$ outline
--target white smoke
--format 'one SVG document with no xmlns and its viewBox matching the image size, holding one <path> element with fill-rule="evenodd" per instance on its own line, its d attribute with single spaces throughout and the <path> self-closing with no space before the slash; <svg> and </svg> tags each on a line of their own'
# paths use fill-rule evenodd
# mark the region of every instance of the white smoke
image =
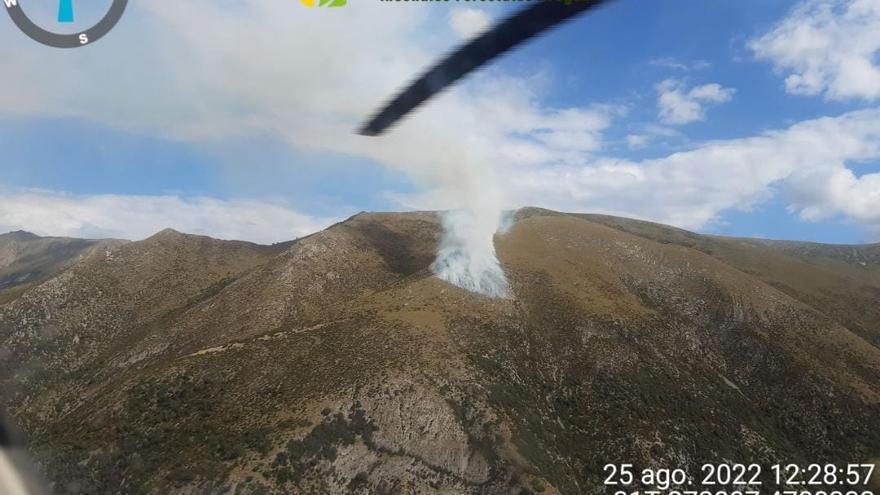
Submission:
<svg viewBox="0 0 880 495">
<path fill-rule="evenodd" d="M 491 240 L 499 228 L 500 209 L 511 204 L 502 193 L 514 174 L 542 164 L 571 163 L 599 147 L 599 133 L 610 124 L 605 110 L 590 107 L 548 108 L 538 98 L 546 80 L 539 69 L 524 78 L 486 69 L 435 97 L 382 137 L 355 136 L 354 130 L 399 88 L 460 41 L 447 26 L 437 24 L 436 10 L 351 1 L 344 9 L 307 9 L 295 3 L 261 0 L 230 2 L 192 0 L 168 9 L 163 2 L 132 2 L 123 27 L 113 31 L 113 40 L 73 53 L 48 51 L 26 40 L 0 46 L 5 73 L 15 74 L 19 84 L 0 94 L 0 112 L 22 115 L 74 118 L 178 141 L 200 143 L 222 155 L 223 143 L 266 137 L 280 139 L 302 155 L 358 157 L 405 173 L 431 196 L 431 201 L 401 201 L 401 205 L 419 209 L 457 210 L 444 219 L 444 232 L 434 269 L 440 278 L 470 290 L 499 297 L 509 292 Z M 110 81 L 100 76 L 112 68 L 121 77 Z M 65 78 L 44 77 L 46 65 Z"/>
<path fill-rule="evenodd" d="M 441 188 L 438 192 L 456 208 L 442 214 L 443 234 L 441 238 L 436 259 L 431 268 L 437 277 L 461 288 L 491 297 L 505 298 L 511 296 L 508 282 L 496 254 L 493 237 L 501 230 L 503 213 L 502 206 L 505 197 L 494 160 L 498 158 L 488 140 L 472 137 L 465 140 L 453 151 L 434 157 L 434 166 L 441 170 L 451 170 L 455 173 L 442 175 Z"/>
<path fill-rule="evenodd" d="M 429 194 L 416 199 L 414 206 L 425 206 L 444 211 L 441 215 L 443 228 L 436 259 L 430 268 L 438 278 L 464 289 L 488 296 L 505 298 L 510 296 L 509 286 L 495 251 L 494 236 L 503 230 L 504 213 L 502 209 L 505 197 L 502 182 L 498 179 L 492 153 L 478 139 L 467 139 L 452 146 L 453 141 L 437 136 L 438 143 L 445 143 L 447 152 L 429 153 L 417 163 L 424 167 L 409 167 L 407 172 L 421 178 L 432 187 Z M 409 131 L 401 129 L 404 134 Z"/>
<path fill-rule="evenodd" d="M 436 261 L 432 264 L 432 269 L 437 277 L 459 287 L 488 296 L 505 298 L 511 296 L 507 280 L 496 255 L 493 238 L 499 226 L 502 214 L 500 210 L 456 210 L 445 213 L 443 217 L 443 236 L 441 240 Z"/>
<path fill-rule="evenodd" d="M 470 291 L 492 297 L 510 297 L 511 291 L 495 251 L 494 237 L 502 228 L 503 208 L 506 203 L 505 184 L 498 176 L 499 164 L 502 158 L 497 149 L 499 137 L 483 130 L 481 114 L 474 106 L 474 95 L 464 91 L 457 94 L 445 94 L 417 111 L 389 133 L 379 138 L 369 138 L 367 151 L 379 161 L 399 168 L 427 189 L 429 193 L 413 198 L 404 198 L 403 206 L 444 210 L 442 217 L 443 231 L 436 258 L 431 268 L 437 278 Z"/>
</svg>

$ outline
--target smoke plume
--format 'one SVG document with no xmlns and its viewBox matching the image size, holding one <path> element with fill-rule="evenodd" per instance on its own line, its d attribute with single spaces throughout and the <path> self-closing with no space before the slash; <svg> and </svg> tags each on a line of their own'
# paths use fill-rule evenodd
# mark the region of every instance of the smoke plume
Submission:
<svg viewBox="0 0 880 495">
<path fill-rule="evenodd" d="M 485 130 L 485 120 L 481 115 L 473 93 L 463 91 L 456 94 L 446 94 L 421 109 L 386 135 L 378 138 L 364 138 L 369 146 L 368 153 L 381 163 L 389 164 L 403 171 L 427 192 L 421 195 L 399 198 L 403 206 L 441 210 L 443 231 L 432 270 L 438 278 L 464 289 L 491 297 L 507 297 L 511 295 L 507 280 L 495 252 L 494 237 L 501 227 L 504 207 L 506 203 L 505 184 L 497 175 L 503 158 L 498 152 L 499 137 Z"/>
<path fill-rule="evenodd" d="M 494 235 L 500 224 L 501 210 L 457 210 L 444 213 L 443 218 L 443 233 L 436 260 L 431 267 L 437 277 L 459 287 L 488 296 L 505 298 L 510 296 L 508 282 L 497 258 L 493 241 Z"/>
</svg>

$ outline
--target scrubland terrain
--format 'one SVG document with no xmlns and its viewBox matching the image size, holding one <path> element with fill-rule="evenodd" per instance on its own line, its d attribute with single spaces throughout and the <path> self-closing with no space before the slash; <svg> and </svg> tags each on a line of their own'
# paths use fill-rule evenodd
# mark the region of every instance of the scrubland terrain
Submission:
<svg viewBox="0 0 880 495">
<path fill-rule="evenodd" d="M 612 217 L 523 209 L 509 232 L 496 236 L 496 249 L 515 296 L 507 300 L 482 297 L 442 282 L 429 272 L 441 229 L 435 213 L 362 214 L 306 238 L 270 247 L 164 231 L 140 242 L 105 241 L 32 272 L 37 283 L 0 286 L 0 400 L 30 439 L 31 452 L 57 493 L 394 493 L 555 494 L 604 493 L 602 465 L 627 462 L 640 467 L 681 467 L 697 473 L 702 462 L 865 462 L 880 455 L 880 245 L 840 246 L 704 236 L 657 224 Z M 0 237 L 0 279 L 8 281 L 12 256 L 5 237 Z"/>
</svg>

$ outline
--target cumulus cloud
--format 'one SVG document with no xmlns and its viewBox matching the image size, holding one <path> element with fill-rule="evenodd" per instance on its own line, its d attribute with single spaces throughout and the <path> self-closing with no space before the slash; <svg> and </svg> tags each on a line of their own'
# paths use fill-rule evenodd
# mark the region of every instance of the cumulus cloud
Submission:
<svg viewBox="0 0 880 495">
<path fill-rule="evenodd" d="M 858 176 L 850 169 L 838 166 L 819 169 L 807 169 L 793 174 L 786 183 L 792 196 L 790 210 L 798 212 L 805 220 L 821 220 L 842 213 L 868 226 L 880 235 L 880 173 L 866 174 Z"/>
<path fill-rule="evenodd" d="M 659 117 L 663 122 L 670 124 L 684 124 L 705 119 L 705 105 L 722 103 L 731 100 L 735 92 L 733 88 L 725 88 L 716 83 L 707 84 L 687 89 L 682 81 L 668 78 L 657 85 Z"/>
<path fill-rule="evenodd" d="M 454 8 L 450 11 L 449 18 L 449 24 L 453 31 L 460 37 L 464 39 L 470 38 L 484 31 L 489 27 L 491 20 L 489 14 L 482 10 L 474 8 Z"/>
<path fill-rule="evenodd" d="M 106 39 L 81 51 L 47 51 L 22 36 L 0 46 L 5 73 L 16 74 L 16 84 L 0 92 L 0 111 L 38 115 L 71 116 L 177 140 L 212 142 L 252 134 L 276 136 L 300 151 L 350 154 L 371 158 L 383 165 L 403 171 L 425 187 L 447 190 L 450 204 L 461 206 L 486 194 L 474 186 L 462 187 L 463 181 L 486 188 L 496 163 L 511 161 L 522 165 L 570 160 L 599 148 L 616 110 L 600 106 L 552 108 L 543 105 L 540 90 L 526 81 L 489 70 L 442 94 L 379 139 L 354 135 L 353 129 L 436 57 L 448 51 L 457 41 L 432 34 L 429 10 L 398 6 L 351 3 L 344 9 L 303 10 L 284 2 L 260 0 L 245 3 L 195 0 L 171 8 L 155 2 L 133 2 L 124 22 Z M 44 77 L 47 65 L 64 77 Z M 112 66 L 114 77 L 104 77 Z"/>
<path fill-rule="evenodd" d="M 837 100 L 856 98 L 875 101 L 880 95 L 880 0 L 808 0 L 799 4 L 769 32 L 750 41 L 749 46 L 758 59 L 770 61 L 778 71 L 785 74 L 785 88 L 790 94 L 813 95 L 823 94 L 826 98 Z"/>
<path fill-rule="evenodd" d="M 25 190 L 21 191 L 0 191 L 0 232 L 23 229 L 42 235 L 94 238 L 110 237 L 136 240 L 145 238 L 165 228 L 173 228 L 182 232 L 207 235 L 224 239 L 246 240 L 261 243 L 269 243 L 289 240 L 318 231 L 333 223 L 335 219 L 313 217 L 296 212 L 280 203 L 250 200 L 224 200 L 202 197 L 186 198 L 172 195 L 154 196 L 108 195 L 75 195 L 43 190 Z"/>
<path fill-rule="evenodd" d="M 602 212 L 652 220 L 693 229 L 702 228 L 717 220 L 720 213 L 729 209 L 746 209 L 776 194 L 783 193 L 790 199 L 791 211 L 806 220 L 816 220 L 834 215 L 843 215 L 860 223 L 875 235 L 880 237 L 880 173 L 858 173 L 855 168 L 868 161 L 880 159 L 880 109 L 871 109 L 801 122 L 784 129 L 769 132 L 753 137 L 711 142 L 657 159 L 634 161 L 600 158 L 578 166 L 556 166 L 538 167 L 522 174 L 506 175 L 514 204 L 538 204 L 562 210 Z"/>
</svg>

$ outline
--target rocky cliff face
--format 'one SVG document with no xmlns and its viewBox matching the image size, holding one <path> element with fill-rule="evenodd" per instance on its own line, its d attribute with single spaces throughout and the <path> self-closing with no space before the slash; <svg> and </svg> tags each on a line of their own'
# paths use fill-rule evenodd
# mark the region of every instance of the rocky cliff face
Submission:
<svg viewBox="0 0 880 495">
<path fill-rule="evenodd" d="M 0 379 L 3 401 L 31 438 L 31 449 L 58 493 L 566 493 L 603 493 L 603 464 L 628 462 L 640 467 L 695 467 L 704 462 L 863 462 L 880 454 L 880 313 L 880 246 L 841 247 L 709 237 L 644 222 L 528 209 L 519 212 L 513 229 L 495 239 L 498 253 L 515 295 L 510 299 L 490 299 L 464 291 L 434 278 L 428 269 L 436 249 L 440 226 L 433 213 L 363 214 L 297 242 L 266 247 L 166 232 L 89 257 L 0 307 Z"/>
</svg>

